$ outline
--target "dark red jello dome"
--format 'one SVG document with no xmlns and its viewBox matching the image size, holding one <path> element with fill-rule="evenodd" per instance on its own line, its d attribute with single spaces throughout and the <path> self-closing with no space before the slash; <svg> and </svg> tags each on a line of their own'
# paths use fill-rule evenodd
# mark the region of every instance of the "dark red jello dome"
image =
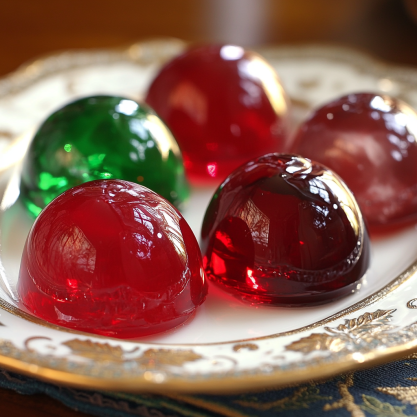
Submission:
<svg viewBox="0 0 417 417">
<path fill-rule="evenodd" d="M 288 306 L 312 305 L 334 300 L 353 292 L 369 266 L 369 240 L 359 208 L 352 194 L 338 176 L 320 164 L 297 156 L 280 154 L 269 154 L 245 164 L 236 170 L 223 182 L 214 195 L 206 213 L 202 230 L 203 262 L 208 278 L 222 285 L 229 291 L 249 302 Z"/>
<path fill-rule="evenodd" d="M 273 68 L 258 54 L 233 45 L 205 45 L 190 49 L 164 66 L 152 83 L 147 94 L 146 101 L 167 124 L 173 133 L 182 151 L 187 176 L 194 183 L 209 182 L 218 184 L 239 165 L 253 158 L 269 152 L 283 152 L 286 148 L 288 103 L 279 79 Z"/>
<path fill-rule="evenodd" d="M 18 292 L 24 306 L 35 315 L 52 323 L 83 331 L 121 338 L 133 338 L 167 330 L 184 322 L 204 300 L 207 292 L 207 285 L 202 267 L 200 250 L 191 229 L 178 211 L 162 197 L 143 186 L 122 180 L 100 180 L 86 183 L 68 190 L 51 202 L 40 214 L 28 235 L 22 259 L 18 284 Z"/>
<path fill-rule="evenodd" d="M 293 152 L 315 160 L 325 165 L 340 175 L 354 194 L 371 231 L 383 231 L 394 226 L 417 220 L 417 113 L 400 100 L 383 95 L 368 93 L 359 93 L 345 96 L 329 103 L 315 111 L 307 121 L 302 124 L 298 131 L 292 148 Z"/>
</svg>

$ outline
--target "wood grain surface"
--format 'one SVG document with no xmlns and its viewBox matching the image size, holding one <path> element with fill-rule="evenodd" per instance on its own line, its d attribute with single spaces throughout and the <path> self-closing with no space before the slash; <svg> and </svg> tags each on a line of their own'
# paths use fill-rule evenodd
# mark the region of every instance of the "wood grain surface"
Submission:
<svg viewBox="0 0 417 417">
<path fill-rule="evenodd" d="M 262 44 L 277 44 L 297 42 L 321 42 L 341 44 L 360 49 L 384 60 L 394 63 L 417 66 L 417 0 L 337 0 L 203 0 L 103 0 L 96 2 L 85 0 L 0 0 L 0 77 L 11 72 L 27 61 L 55 51 L 70 49 L 106 48 L 126 45 L 142 39 L 157 37 L 175 37 L 190 41 L 236 42 L 247 46 Z M 84 414 L 72 410 L 44 395 L 23 396 L 7 389 L 0 389 L 0 415 L 9 417 L 74 416 L 84 416 Z"/>
</svg>

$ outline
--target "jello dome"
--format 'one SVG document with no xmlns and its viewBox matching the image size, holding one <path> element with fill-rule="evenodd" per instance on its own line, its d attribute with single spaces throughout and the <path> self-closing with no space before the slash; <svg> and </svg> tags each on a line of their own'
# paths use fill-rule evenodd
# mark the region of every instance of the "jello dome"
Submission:
<svg viewBox="0 0 417 417">
<path fill-rule="evenodd" d="M 203 271 L 200 250 L 194 235 L 181 214 L 169 203 L 159 195 L 141 185 L 119 180 L 99 180 L 86 183 L 68 190 L 51 202 L 38 216 L 29 233 L 23 253 L 18 283 L 18 293 L 22 303 L 31 313 L 49 322 L 82 331 L 120 338 L 134 338 L 171 329 L 186 321 L 204 300 L 207 292 L 207 284 Z"/>
<path fill-rule="evenodd" d="M 384 94 L 366 93 L 355 93 L 338 98 L 315 110 L 297 131 L 292 149 L 293 152 L 315 160 L 325 165 L 340 175 L 354 194 L 371 231 L 387 231 L 417 220 L 417 112 L 401 100 Z"/>
<path fill-rule="evenodd" d="M 239 165 L 255 157 L 271 152 L 283 152 L 287 146 L 288 101 L 278 76 L 272 67 L 258 54 L 235 45 L 209 45 L 194 46 L 166 64 L 157 75 L 149 87 L 146 100 L 167 124 L 176 138 L 183 153 L 187 178 L 194 183 L 213 183 L 218 184 Z"/>
<path fill-rule="evenodd" d="M 178 145 L 168 128 L 148 106 L 123 97 L 107 96 L 93 96 L 76 100 L 51 114 L 38 129 L 30 146 L 24 161 L 21 183 L 21 193 L 24 201 L 30 212 L 36 215 L 51 201 L 62 192 L 72 187 L 88 181 L 99 179 L 122 179 L 138 183 L 155 191 L 178 207 L 188 196 L 188 186 L 185 178 L 182 158 Z"/>
<path fill-rule="evenodd" d="M 288 306 L 298 306 L 319 304 L 337 299 L 354 291 L 369 266 L 369 241 L 360 210 L 353 196 L 341 179 L 330 170 L 319 164 L 298 156 L 281 154 L 269 154 L 244 164 L 233 172 L 217 189 L 206 212 L 202 229 L 202 242 L 203 262 L 208 278 L 239 297 L 254 304 L 266 304 Z"/>
</svg>

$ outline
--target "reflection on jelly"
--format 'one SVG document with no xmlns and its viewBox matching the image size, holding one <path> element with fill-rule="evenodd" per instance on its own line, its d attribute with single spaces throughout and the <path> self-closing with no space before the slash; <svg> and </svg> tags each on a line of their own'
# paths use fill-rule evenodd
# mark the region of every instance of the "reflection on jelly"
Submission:
<svg viewBox="0 0 417 417">
<path fill-rule="evenodd" d="M 215 178 L 216 178 L 217 174 L 217 163 L 211 163 L 207 164 L 207 171 L 210 177 Z"/>
<path fill-rule="evenodd" d="M 287 145 L 287 132 L 288 102 L 279 79 L 273 68 L 258 54 L 233 45 L 205 45 L 193 48 L 168 63 L 160 72 L 150 86 L 146 100 L 168 125 L 173 132 L 182 150 L 188 178 L 195 183 L 209 182 L 218 184 L 234 169 L 246 161 L 269 152 L 283 151 Z"/>
<path fill-rule="evenodd" d="M 217 190 L 208 208 L 204 219 L 202 232 L 203 263 L 208 277 L 236 295 L 250 302 L 289 306 L 318 304 L 339 298 L 352 292 L 368 268 L 369 260 L 369 245 L 367 232 L 356 201 L 345 185 L 333 172 L 314 162 L 294 155 L 270 154 L 247 163 L 232 173 Z"/>
<path fill-rule="evenodd" d="M 371 231 L 383 231 L 417 220 L 417 113 L 403 102 L 385 95 L 365 93 L 347 95 L 325 105 L 314 112 L 311 116 L 298 130 L 292 150 L 296 153 L 315 160 L 332 169 L 342 177 L 354 194 Z"/>
<path fill-rule="evenodd" d="M 122 179 L 140 183 L 157 192 L 178 207 L 188 196 L 188 188 L 185 178 L 181 154 L 175 139 L 164 124 L 147 105 L 139 104 L 132 100 L 110 96 L 95 96 L 80 99 L 65 106 L 48 117 L 38 130 L 29 149 L 23 165 L 21 188 L 23 199 L 30 212 L 36 216 L 54 198 L 67 189 L 85 182 L 98 179 Z"/>
<path fill-rule="evenodd" d="M 121 338 L 132 338 L 163 331 L 177 326 L 185 321 L 205 299 L 207 287 L 202 266 L 200 250 L 191 229 L 176 209 L 160 196 L 144 187 L 130 182 L 117 180 L 102 180 L 89 182 L 66 191 L 45 208 L 35 222 L 28 236 L 22 259 L 18 284 L 18 292 L 24 306 L 35 315 L 52 323 L 83 331 Z"/>
</svg>

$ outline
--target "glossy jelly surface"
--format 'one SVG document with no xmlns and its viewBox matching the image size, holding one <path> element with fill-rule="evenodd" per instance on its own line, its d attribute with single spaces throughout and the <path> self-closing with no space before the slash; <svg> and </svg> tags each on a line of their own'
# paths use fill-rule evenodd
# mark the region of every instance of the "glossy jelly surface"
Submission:
<svg viewBox="0 0 417 417">
<path fill-rule="evenodd" d="M 233 45 L 204 45 L 189 50 L 166 65 L 156 77 L 149 88 L 146 100 L 167 124 L 174 134 L 183 153 L 187 177 L 194 183 L 219 183 L 239 165 L 253 158 L 269 152 L 282 152 L 287 145 L 287 127 L 288 103 L 278 76 L 270 65 L 258 54 Z"/>
<path fill-rule="evenodd" d="M 417 220 L 417 114 L 405 102 L 383 95 L 364 93 L 347 95 L 327 104 L 314 112 L 310 118 L 300 127 L 296 136 L 292 151 L 326 165 L 340 175 L 354 194 L 371 231 L 383 231 L 398 225 Z"/>
<path fill-rule="evenodd" d="M 334 300 L 350 293 L 357 288 L 357 283 L 367 270 L 369 262 L 369 239 L 358 207 L 353 196 L 338 176 L 321 165 L 297 156 L 281 154 L 268 154 L 239 167 L 223 182 L 214 195 L 205 215 L 202 231 L 203 263 L 208 277 L 235 295 L 254 304 L 267 304 L 289 306 L 312 305 Z"/>
<path fill-rule="evenodd" d="M 189 318 L 204 300 L 207 292 L 207 283 L 204 276 L 199 246 L 190 228 L 179 212 L 163 198 L 141 185 L 119 180 L 101 180 L 89 182 L 71 189 L 62 194 L 47 206 L 37 218 L 28 236 L 22 258 L 18 284 L 18 292 L 22 303 L 33 314 L 52 323 L 82 331 L 120 338 L 134 338 L 167 330 L 177 326 Z"/>
<path fill-rule="evenodd" d="M 182 157 L 176 141 L 169 130 L 149 106 L 125 98 L 110 96 L 94 96 L 80 99 L 65 106 L 48 117 L 38 130 L 24 160 L 21 184 L 21 193 L 24 201 L 30 212 L 36 216 L 52 199 L 71 187 L 96 179 L 122 179 L 139 183 L 153 190 L 178 207 L 188 196 L 189 190 L 185 179 Z"/>
</svg>

